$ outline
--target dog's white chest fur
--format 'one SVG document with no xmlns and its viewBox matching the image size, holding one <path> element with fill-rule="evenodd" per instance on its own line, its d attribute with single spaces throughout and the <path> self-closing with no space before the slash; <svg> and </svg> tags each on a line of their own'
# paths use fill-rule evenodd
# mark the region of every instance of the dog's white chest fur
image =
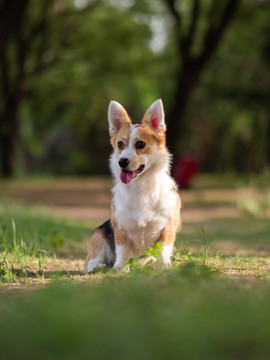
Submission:
<svg viewBox="0 0 270 360">
<path fill-rule="evenodd" d="M 178 197 L 174 190 L 175 184 L 168 174 L 164 172 L 149 176 L 143 176 L 135 182 L 128 185 L 128 186 L 118 182 L 113 189 L 113 193 L 114 215 L 117 221 L 119 228 L 126 230 L 130 239 L 142 250 L 153 244 L 159 237 L 161 232 L 169 223 L 178 200 Z"/>
</svg>

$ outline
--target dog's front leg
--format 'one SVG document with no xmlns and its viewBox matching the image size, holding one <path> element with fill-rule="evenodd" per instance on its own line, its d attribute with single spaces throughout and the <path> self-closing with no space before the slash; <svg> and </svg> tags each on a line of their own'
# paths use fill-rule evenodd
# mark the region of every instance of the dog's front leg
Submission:
<svg viewBox="0 0 270 360">
<path fill-rule="evenodd" d="M 172 255 L 174 247 L 174 243 L 176 238 L 176 234 L 178 229 L 180 225 L 180 218 L 175 217 L 177 218 L 172 218 L 168 226 L 163 229 L 160 235 L 158 242 L 161 242 L 162 246 L 162 248 L 160 254 L 160 258 L 157 262 L 163 265 L 171 265 L 171 263 L 170 259 Z"/>
<path fill-rule="evenodd" d="M 181 228 L 181 216 L 180 218 L 181 201 L 179 195 L 177 194 L 178 196 L 176 206 L 174 211 L 167 226 L 163 228 L 163 229 L 157 242 L 161 242 L 162 246 L 162 248 L 160 254 L 160 258 L 157 262 L 164 265 L 171 265 L 171 263 L 170 259 L 172 255 L 174 247 L 174 243 L 176 239 L 176 235 L 177 231 Z"/>
<path fill-rule="evenodd" d="M 122 229 L 119 229 L 117 219 L 116 221 L 115 212 L 115 208 L 113 203 L 112 201 L 111 208 L 111 221 L 113 226 L 114 232 L 115 242 L 115 246 L 116 260 L 114 265 L 113 268 L 116 268 L 121 269 L 132 256 L 132 250 L 131 252 L 130 242 L 128 238 L 126 230 Z"/>
<path fill-rule="evenodd" d="M 170 259 L 172 255 L 174 247 L 174 243 L 170 244 L 166 244 L 162 243 L 162 247 L 160 252 L 160 256 L 157 260 L 156 264 L 159 266 L 166 265 L 164 266 L 169 266 L 171 265 L 171 261 Z"/>
<path fill-rule="evenodd" d="M 121 229 L 121 231 L 118 227 L 117 224 L 114 220 L 113 223 L 114 229 L 115 243 L 116 261 L 113 267 L 114 268 L 122 269 L 125 264 L 132 256 L 132 252 L 130 247 L 130 243 L 125 230 Z"/>
<path fill-rule="evenodd" d="M 119 245 L 116 243 L 116 261 L 113 267 L 114 268 L 116 268 L 121 269 L 132 256 L 131 257 L 129 246 L 128 248 L 127 244 Z"/>
</svg>

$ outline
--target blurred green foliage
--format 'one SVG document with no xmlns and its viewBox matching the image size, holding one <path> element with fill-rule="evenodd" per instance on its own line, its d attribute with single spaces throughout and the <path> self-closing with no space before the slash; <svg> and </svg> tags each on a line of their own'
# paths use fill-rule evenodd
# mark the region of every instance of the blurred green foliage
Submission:
<svg viewBox="0 0 270 360">
<path fill-rule="evenodd" d="M 147 23 L 147 17 L 140 23 L 135 16 L 138 11 L 138 19 L 143 16 L 137 8 L 127 8 L 101 2 L 93 9 L 80 16 L 66 46 L 58 43 L 47 51 L 50 61 L 56 62 L 45 71 L 29 80 L 29 87 L 35 91 L 21 109 L 22 127 L 22 147 L 28 154 L 28 159 L 34 161 L 38 171 L 46 171 L 60 174 L 67 173 L 99 173 L 107 171 L 107 160 L 110 149 L 107 127 L 107 107 L 110 100 L 115 99 L 123 103 L 133 114 L 138 112 L 156 97 L 160 96 L 157 89 L 153 93 L 156 72 L 153 68 L 154 55 L 149 46 L 151 38 L 151 31 Z M 55 24 L 52 41 L 62 29 Z M 74 5 L 70 7 L 74 13 L 79 10 Z"/>
<path fill-rule="evenodd" d="M 270 95 L 270 50 L 269 23 L 266 19 L 270 16 L 269 6 L 253 9 L 253 3 L 246 1 L 233 25 L 227 32 L 221 46 L 210 64 L 202 80 L 202 85 L 195 96 L 204 121 L 207 125 L 204 130 L 199 121 L 193 123 L 194 134 L 197 128 L 201 130 L 197 133 L 197 141 L 200 137 L 208 139 L 208 143 L 205 147 L 206 158 L 204 164 L 208 170 L 234 170 L 252 172 L 259 172 L 269 166 L 270 154 L 269 142 L 270 134 L 270 109 L 268 100 Z"/>
<path fill-rule="evenodd" d="M 122 1 L 118 0 L 104 1 L 66 1 L 58 0 L 48 1 L 46 11 L 46 25 L 43 31 L 33 33 L 34 26 L 45 13 L 46 3 L 28 0 L 28 15 L 22 27 L 24 39 L 31 39 L 24 66 L 23 99 L 18 108 L 20 144 L 17 148 L 15 173 L 19 175 L 40 173 L 69 174 L 108 173 L 107 159 L 111 150 L 107 130 L 107 109 L 109 101 L 113 99 L 121 102 L 135 120 L 139 121 L 147 107 L 156 99 L 161 97 L 164 101 L 165 111 L 169 112 L 178 78 L 179 62 L 174 34 L 175 23 L 163 1 Z M 233 22 L 222 39 L 217 51 L 202 75 L 200 84 L 190 96 L 186 117 L 185 138 L 178 146 L 180 151 L 192 152 L 201 160 L 203 170 L 220 171 L 230 170 L 247 171 L 262 171 L 270 161 L 269 84 L 270 62 L 269 49 L 269 1 L 241 1 L 241 6 Z M 203 44 L 200 35 L 207 26 L 209 9 L 213 2 L 205 1 L 202 6 L 192 52 L 197 53 Z M 191 22 L 191 3 L 183 0 L 180 5 L 184 28 Z M 16 64 L 16 55 L 12 41 L 7 54 L 10 67 L 10 76 L 15 82 Z M 1 87 L 0 94 L 4 94 Z"/>
</svg>

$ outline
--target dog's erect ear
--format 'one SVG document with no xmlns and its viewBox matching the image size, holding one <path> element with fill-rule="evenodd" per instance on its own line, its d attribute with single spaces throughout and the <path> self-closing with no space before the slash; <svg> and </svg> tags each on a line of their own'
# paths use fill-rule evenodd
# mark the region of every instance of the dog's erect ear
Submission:
<svg viewBox="0 0 270 360">
<path fill-rule="evenodd" d="M 111 101 L 109 105 L 108 112 L 109 130 L 111 135 L 116 135 L 124 124 L 130 124 L 131 122 L 129 117 L 126 111 L 123 107 L 122 105 L 115 101 Z"/>
<path fill-rule="evenodd" d="M 142 121 L 143 124 L 146 124 L 153 130 L 158 134 L 162 131 L 166 131 L 166 127 L 164 113 L 162 100 L 158 99 L 150 106 L 146 112 Z"/>
</svg>

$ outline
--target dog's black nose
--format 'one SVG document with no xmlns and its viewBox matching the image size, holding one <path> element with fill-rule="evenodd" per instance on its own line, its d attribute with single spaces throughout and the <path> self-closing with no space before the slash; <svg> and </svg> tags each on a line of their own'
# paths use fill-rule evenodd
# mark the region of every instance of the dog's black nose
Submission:
<svg viewBox="0 0 270 360">
<path fill-rule="evenodd" d="M 121 168 L 126 168 L 129 164 L 130 163 L 129 159 L 125 158 L 120 158 L 119 162 L 118 163 Z"/>
</svg>

